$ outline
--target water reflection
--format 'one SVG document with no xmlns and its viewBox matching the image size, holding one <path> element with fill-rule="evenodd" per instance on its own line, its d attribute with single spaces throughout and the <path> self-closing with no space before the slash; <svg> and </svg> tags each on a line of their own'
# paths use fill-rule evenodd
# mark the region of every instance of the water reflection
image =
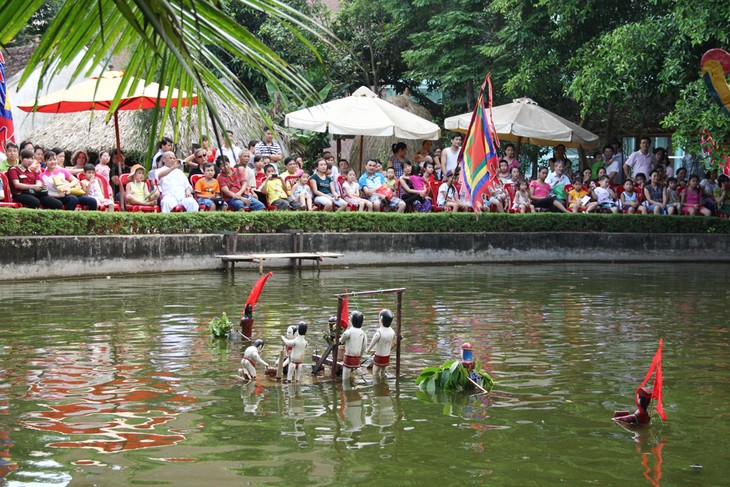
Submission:
<svg viewBox="0 0 730 487">
<path fill-rule="evenodd" d="M 108 453 L 173 445 L 185 439 L 185 435 L 156 433 L 164 424 L 173 421 L 177 414 L 171 407 L 190 404 L 195 398 L 175 392 L 179 380 L 169 373 L 157 372 L 152 375 L 140 365 L 118 365 L 110 344 L 91 344 L 85 351 L 55 349 L 43 350 L 43 357 L 33 361 L 26 398 L 38 404 L 43 409 L 28 411 L 20 416 L 23 426 L 38 431 L 53 432 L 73 439 L 46 443 L 51 448 L 89 448 Z"/>
</svg>

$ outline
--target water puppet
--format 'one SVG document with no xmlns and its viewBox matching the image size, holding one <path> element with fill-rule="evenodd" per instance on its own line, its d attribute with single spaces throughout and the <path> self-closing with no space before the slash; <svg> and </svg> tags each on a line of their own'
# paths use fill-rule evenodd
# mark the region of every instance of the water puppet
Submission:
<svg viewBox="0 0 730 487">
<path fill-rule="evenodd" d="M 637 409 L 633 414 L 626 410 L 614 412 L 613 420 L 617 422 L 633 425 L 644 425 L 649 424 L 651 418 L 648 409 L 652 399 L 656 399 L 656 410 L 662 420 L 667 421 L 663 408 L 662 397 L 662 384 L 663 380 L 662 367 L 662 352 L 663 340 L 660 339 L 658 348 L 654 356 L 650 367 L 646 375 L 644 380 L 636 390 L 636 403 Z M 646 387 L 652 375 L 654 375 L 654 379 L 653 386 Z"/>
</svg>

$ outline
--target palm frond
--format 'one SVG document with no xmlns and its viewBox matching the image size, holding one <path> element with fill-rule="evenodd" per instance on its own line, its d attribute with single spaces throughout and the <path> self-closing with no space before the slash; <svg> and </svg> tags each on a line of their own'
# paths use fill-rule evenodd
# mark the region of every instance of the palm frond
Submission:
<svg viewBox="0 0 730 487">
<path fill-rule="evenodd" d="M 228 55 L 259 73 L 279 90 L 303 101 L 318 99 L 316 91 L 298 70 L 288 65 L 281 57 L 223 11 L 219 0 L 79 0 L 64 3 L 48 28 L 21 78 L 21 84 L 25 82 L 33 69 L 41 65 L 43 74 L 37 90 L 39 94 L 43 83 L 71 64 L 79 53 L 87 49 L 82 61 L 75 66 L 74 76 L 88 76 L 96 66 L 109 66 L 110 58 L 123 52 L 132 53 L 126 66 L 114 66 L 125 70 L 129 77 L 143 79 L 178 89 L 189 97 L 197 95 L 201 111 L 214 119 L 220 125 L 221 121 L 213 100 L 213 94 L 227 103 L 258 107 L 257 101 L 220 58 L 215 55 L 213 48 L 222 49 Z M 315 49 L 306 36 L 313 35 L 326 43 L 331 43 L 332 34 L 316 22 L 278 0 L 237 0 L 243 5 L 263 12 L 297 34 L 296 38 L 308 48 Z M 0 25 L 4 26 L 0 35 L 0 44 L 9 43 L 42 4 L 43 0 L 3 0 L 0 10 Z M 170 116 L 170 108 L 165 106 L 150 134 L 150 146 Z M 129 81 L 122 83 L 110 110 L 109 117 L 132 86 Z M 178 107 L 175 114 L 178 120 Z"/>
</svg>

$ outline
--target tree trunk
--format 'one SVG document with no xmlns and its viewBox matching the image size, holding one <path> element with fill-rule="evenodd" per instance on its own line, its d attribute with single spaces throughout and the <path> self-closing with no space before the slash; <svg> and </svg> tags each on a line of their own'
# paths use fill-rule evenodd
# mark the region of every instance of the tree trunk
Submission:
<svg viewBox="0 0 730 487">
<path fill-rule="evenodd" d="M 473 111 L 476 101 L 474 94 L 474 85 L 472 80 L 467 80 L 465 87 L 466 91 L 467 111 Z"/>
</svg>

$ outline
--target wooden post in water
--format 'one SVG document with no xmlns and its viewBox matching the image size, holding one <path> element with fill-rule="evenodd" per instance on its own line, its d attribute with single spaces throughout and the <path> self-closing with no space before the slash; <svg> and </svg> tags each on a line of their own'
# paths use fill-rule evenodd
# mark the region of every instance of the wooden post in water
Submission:
<svg viewBox="0 0 730 487">
<path fill-rule="evenodd" d="M 336 379 L 338 364 L 338 351 L 340 335 L 340 325 L 342 314 L 343 297 L 338 295 L 337 320 L 335 326 L 335 339 L 333 351 L 333 363 L 331 376 L 333 380 L 337 380 Z"/>
<path fill-rule="evenodd" d="M 401 323 L 402 301 L 402 295 L 403 291 L 401 290 L 397 292 L 397 304 L 396 317 L 397 321 L 396 338 L 396 381 L 398 381 L 400 376 L 401 354 Z"/>
</svg>

